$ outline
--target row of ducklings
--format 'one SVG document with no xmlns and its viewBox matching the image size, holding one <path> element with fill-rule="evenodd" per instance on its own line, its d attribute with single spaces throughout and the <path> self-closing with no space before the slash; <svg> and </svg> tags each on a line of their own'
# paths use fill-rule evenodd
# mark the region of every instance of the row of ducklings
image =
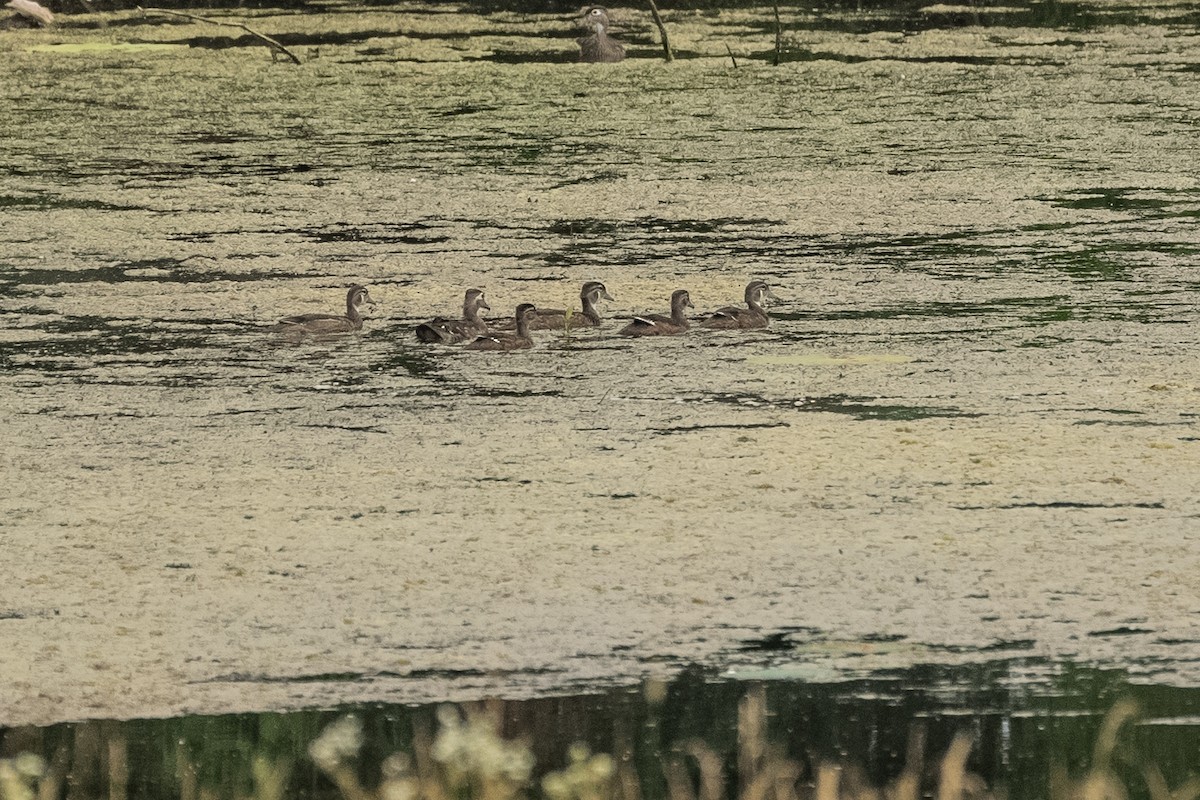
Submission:
<svg viewBox="0 0 1200 800">
<path fill-rule="evenodd" d="M 604 285 L 596 280 L 583 283 L 580 295 L 581 310 L 545 309 L 526 303 L 518 304 L 513 318 L 498 320 L 485 319 L 481 311 L 491 310 L 481 289 L 470 289 L 465 293 L 462 319 L 435 318 L 415 327 L 416 336 L 421 342 L 449 344 L 465 343 L 467 350 L 511 350 L 532 347 L 531 332 L 535 330 L 570 330 L 599 327 L 602 320 L 596 305 L 602 301 L 614 301 Z M 744 296 L 746 307 L 729 306 L 720 308 L 704 317 L 699 323 L 701 327 L 716 329 L 745 329 L 766 327 L 769 320 L 764 304 L 767 299 L 776 299 L 765 282 L 756 279 L 747 285 Z M 670 315 L 648 314 L 634 317 L 619 333 L 625 336 L 678 335 L 690 328 L 685 309 L 694 307 L 687 290 L 679 289 L 672 293 Z"/>
<path fill-rule="evenodd" d="M 529 303 L 518 304 L 513 319 L 487 320 L 481 312 L 491 310 L 481 289 L 466 290 L 461 319 L 434 318 L 417 326 L 414 333 L 424 343 L 456 344 L 463 343 L 468 350 L 511 350 L 532 347 L 530 332 L 536 330 L 572 330 L 599 326 L 602 320 L 596 306 L 600 301 L 614 301 L 602 282 L 590 281 L 584 283 L 580 295 L 582 310 L 540 309 Z M 282 318 L 273 330 L 283 333 L 326 335 L 356 331 L 363 327 L 362 306 L 374 304 L 366 287 L 357 284 L 348 290 L 345 315 L 307 314 Z M 744 296 L 746 307 L 726 306 L 708 314 L 699 323 L 701 327 L 713 329 L 749 329 L 766 327 L 769 319 L 763 303 L 769 299 L 776 299 L 765 282 L 756 279 L 747 285 Z M 687 290 L 678 289 L 671 296 L 670 315 L 648 314 L 634 317 L 619 333 L 625 336 L 678 335 L 691 327 L 685 309 L 694 308 Z"/>
</svg>

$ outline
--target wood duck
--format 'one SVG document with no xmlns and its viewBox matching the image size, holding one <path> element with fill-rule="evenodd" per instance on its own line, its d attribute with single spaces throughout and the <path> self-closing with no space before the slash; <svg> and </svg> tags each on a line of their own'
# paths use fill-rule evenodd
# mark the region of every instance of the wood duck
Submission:
<svg viewBox="0 0 1200 800">
<path fill-rule="evenodd" d="M 285 317 L 272 327 L 272 331 L 297 335 L 309 334 L 324 335 L 352 332 L 363 329 L 363 319 L 359 309 L 364 305 L 376 305 L 370 297 L 367 288 L 360 285 L 354 285 L 348 291 L 346 299 L 346 315 L 318 314 L 304 314 Z"/>
<path fill-rule="evenodd" d="M 689 327 L 689 322 L 684 313 L 684 307 L 694 308 L 687 290 L 680 289 L 675 291 L 671 297 L 671 313 L 670 317 L 654 314 L 634 317 L 633 321 L 620 331 L 620 335 L 631 336 L 671 335 L 685 332 Z"/>
<path fill-rule="evenodd" d="M 613 301 L 604 284 L 596 281 L 589 281 L 584 283 L 580 294 L 582 313 L 572 312 L 569 316 L 565 310 L 538 308 L 529 320 L 529 330 L 569 330 L 587 327 L 596 327 L 600 325 L 601 318 L 595 306 L 601 300 Z M 490 327 L 502 330 L 510 330 L 515 328 L 515 319 L 506 319 Z"/>
<path fill-rule="evenodd" d="M 471 340 L 487 331 L 487 324 L 480 314 L 481 309 L 490 310 L 482 290 L 470 289 L 465 292 L 463 308 L 463 319 L 451 320 L 438 317 L 417 326 L 415 330 L 418 340 L 427 343 L 453 344 Z"/>
<path fill-rule="evenodd" d="M 529 348 L 533 343 L 529 334 L 530 322 L 537 310 L 533 304 L 523 303 L 516 308 L 514 317 L 516 321 L 516 331 L 487 333 L 483 335 L 466 345 L 466 349 L 482 351 L 506 351 Z"/>
<path fill-rule="evenodd" d="M 718 309 L 700 323 L 702 327 L 713 329 L 747 329 L 768 327 L 769 317 L 762 303 L 767 299 L 776 299 L 765 282 L 757 280 L 750 282 L 746 287 L 744 296 L 747 308 L 729 306 Z"/>
<path fill-rule="evenodd" d="M 602 7 L 589 7 L 584 15 L 580 25 L 590 31 L 589 35 L 577 39 L 580 49 L 579 61 L 586 63 L 614 63 L 623 60 L 625 54 L 623 46 L 608 35 L 609 19 L 606 9 Z"/>
</svg>

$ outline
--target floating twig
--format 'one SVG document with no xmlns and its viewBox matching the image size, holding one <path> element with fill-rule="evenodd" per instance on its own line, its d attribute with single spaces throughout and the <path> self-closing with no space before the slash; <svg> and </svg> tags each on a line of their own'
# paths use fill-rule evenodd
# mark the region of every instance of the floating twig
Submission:
<svg viewBox="0 0 1200 800">
<path fill-rule="evenodd" d="M 183 12 L 172 11 L 158 8 L 137 8 L 144 15 L 152 13 L 189 19 L 206 23 L 223 26 L 240 28 L 256 38 L 264 42 L 275 52 L 281 53 L 291 60 L 294 64 L 301 64 L 300 59 L 275 39 L 252 29 L 244 24 L 240 23 L 223 21 Z"/>
<path fill-rule="evenodd" d="M 665 59 L 668 62 L 673 61 L 674 57 L 670 46 L 668 34 L 664 24 L 655 0 L 648 0 L 653 19 L 660 33 Z"/>
<path fill-rule="evenodd" d="M 725 46 L 731 60 L 733 68 L 738 68 L 738 64 L 731 48 L 727 43 Z"/>
<path fill-rule="evenodd" d="M 774 2 L 773 6 L 775 25 L 775 45 L 773 63 L 774 66 L 778 66 L 781 62 L 782 38 L 782 27 L 778 2 Z"/>
</svg>

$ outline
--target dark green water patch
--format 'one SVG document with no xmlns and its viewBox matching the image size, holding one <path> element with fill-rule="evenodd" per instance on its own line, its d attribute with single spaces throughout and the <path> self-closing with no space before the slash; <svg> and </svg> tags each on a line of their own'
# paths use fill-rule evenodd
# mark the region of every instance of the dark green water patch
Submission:
<svg viewBox="0 0 1200 800">
<path fill-rule="evenodd" d="M 478 61 L 512 65 L 554 63 L 575 63 L 578 59 L 576 48 L 564 46 L 552 49 L 530 50 L 520 47 L 515 47 L 511 50 L 498 49 L 489 53 L 481 55 L 464 57 L 463 61 Z M 627 49 L 627 57 L 638 57 L 638 52 Z"/>
<path fill-rule="evenodd" d="M 741 233 L 746 230 L 781 225 L 780 221 L 761 218 L 668 219 L 653 217 L 645 217 L 627 221 L 616 221 L 592 218 L 561 219 L 551 223 L 546 231 L 555 235 L 575 236 L 586 235 L 610 236 L 635 232 L 657 236 L 667 234 L 705 234 Z"/>
<path fill-rule="evenodd" d="M 1039 258 L 1040 262 L 1052 267 L 1073 278 L 1085 281 L 1129 281 L 1132 277 L 1129 265 L 1115 258 L 1111 255 L 1117 248 L 1106 246 L 1099 247 L 1046 253 Z"/>
<path fill-rule="evenodd" d="M 1185 426 L 1189 427 L 1193 424 L 1191 420 L 1185 418 L 1174 421 L 1157 421 L 1142 419 L 1092 419 L 1075 421 L 1074 425 L 1085 426 L 1093 426 L 1100 425 L 1116 427 L 1143 427 L 1147 428 Z"/>
<path fill-rule="evenodd" d="M 803 626 L 792 626 L 779 630 L 773 631 L 762 636 L 744 640 L 739 649 L 745 652 L 775 652 L 790 651 L 813 638 L 818 637 L 822 634 L 819 629 Z M 888 641 L 900 641 L 907 637 L 899 636 Z"/>
<path fill-rule="evenodd" d="M 226 365 L 230 362 L 230 336 L 246 331 L 242 323 L 213 320 L 211 326 L 190 322 L 181 326 L 142 320 L 127 320 L 81 315 L 77 316 L 54 316 L 32 328 L 52 335 L 23 341 L 0 342 L 0 365 L 48 373 L 75 372 L 103 365 L 110 366 L 128 364 L 160 370 L 163 374 L 144 378 L 146 385 L 193 385 L 195 378 L 180 374 L 196 369 L 196 359 L 180 357 L 179 351 L 207 351 L 212 353 L 211 364 Z"/>
<path fill-rule="evenodd" d="M 276 32 L 273 38 L 288 48 L 346 47 L 371 41 L 372 47 L 358 49 L 358 55 L 367 56 L 367 60 L 381 60 L 409 50 L 407 40 L 442 41 L 468 41 L 482 36 L 494 41 L 506 34 L 515 38 L 510 48 L 501 44 L 485 55 L 463 55 L 463 61 L 493 61 L 499 64 L 548 64 L 577 61 L 577 51 L 573 43 L 530 50 L 527 43 L 530 32 L 519 30 L 506 31 L 493 29 L 456 29 L 452 33 L 441 30 L 423 31 L 405 27 L 401 29 L 286 31 Z M 263 40 L 247 34 L 236 36 L 206 35 L 155 41 L 203 49 L 216 50 L 250 47 L 264 48 Z M 535 35 L 552 42 L 556 36 L 555 31 L 540 31 Z M 302 61 L 313 58 L 311 53 L 297 52 Z M 406 60 L 421 61 L 410 56 Z M 395 41 L 395 46 L 390 46 L 389 41 Z"/>
<path fill-rule="evenodd" d="M 17 210 L 33 210 L 37 211 L 71 209 L 110 211 L 143 210 L 139 207 L 87 199 L 65 197 L 60 195 L 45 192 L 34 194 L 10 195 L 0 195 L 0 209 Z"/>
<path fill-rule="evenodd" d="M 413 350 L 390 350 L 380 358 L 376 358 L 372 363 L 371 368 L 372 372 L 388 374 L 406 374 L 413 377 L 428 379 L 434 379 L 440 377 L 442 362 L 433 355 Z M 403 331 L 404 336 L 411 336 L 411 328 L 405 327 Z"/>
<path fill-rule="evenodd" d="M 1096 209 L 1120 211 L 1140 211 L 1148 209 L 1162 209 L 1172 205 L 1172 200 L 1149 197 L 1145 197 L 1146 189 L 1137 187 L 1103 188 L 1080 190 L 1066 193 L 1063 197 L 1055 199 L 1048 198 L 1053 205 L 1064 208 L 1085 209 Z"/>
<path fill-rule="evenodd" d="M 1093 631 L 1089 631 L 1086 635 L 1090 637 L 1106 637 L 1136 635 L 1151 634 L 1155 632 L 1153 629 L 1142 628 L 1130 626 L 1120 626 L 1115 628 Z"/>
<path fill-rule="evenodd" d="M 1029 244 L 1031 236 L 1051 231 L 1069 235 L 1077 233 L 1093 243 L 1097 241 L 1096 222 L 962 230 L 948 233 L 893 236 L 851 235 L 814 236 L 794 234 L 778 220 L 753 217 L 673 220 L 649 217 L 630 221 L 584 218 L 557 220 L 546 227 L 548 233 L 561 239 L 557 249 L 537 258 L 551 266 L 573 265 L 580 260 L 602 259 L 607 264 L 639 267 L 675 253 L 713 264 L 713 269 L 725 269 L 731 261 L 743 260 L 787 262 L 826 258 L 838 263 L 926 273 L 945 279 L 974 281 L 984 277 L 1009 277 L 1015 273 L 1038 273 L 1046 268 L 1042 258 L 1061 258 L 1070 265 L 1079 253 Z M 1197 245 L 1181 236 L 1178 241 L 1163 244 L 1158 241 L 1122 242 L 1103 241 L 1090 247 L 1099 259 L 1106 253 L 1127 253 L 1131 262 L 1143 261 L 1138 253 L 1169 253 L 1174 256 L 1189 256 Z M 1092 275 L 1103 274 L 1093 267 L 1083 268 Z M 1181 205 L 1171 211 L 1182 215 Z M 1124 279 L 1118 272 L 1111 279 Z"/>
<path fill-rule="evenodd" d="M 367 433 L 386 434 L 390 432 L 387 429 L 376 426 L 364 426 L 342 425 L 327 423 L 307 423 L 305 424 L 300 424 L 299 427 L 309 428 L 328 429 L 339 430 L 356 433 Z"/>
<path fill-rule="evenodd" d="M 1055 336 L 1037 336 L 1021 342 L 1014 345 L 1018 348 L 1048 349 L 1074 343 L 1073 339 Z"/>
<path fill-rule="evenodd" d="M 866 402 L 876 398 L 862 398 L 839 395 L 831 395 L 823 397 L 809 397 L 795 403 L 794 408 L 801 411 L 844 414 L 859 420 L 894 421 L 911 421 L 933 418 L 977 418 L 985 415 L 981 413 L 966 412 L 952 407 L 896 405 L 888 405 Z"/>
<path fill-rule="evenodd" d="M 954 55 L 916 56 L 905 57 L 890 55 L 876 55 L 866 56 L 828 51 L 809 50 L 794 44 L 781 48 L 778 57 L 779 64 L 825 61 L 849 64 L 857 64 L 871 62 L 891 62 L 921 64 L 955 64 L 978 67 L 1013 66 L 1040 67 L 1060 67 L 1066 64 L 1064 60 L 1009 56 Z M 746 58 L 775 63 L 776 57 L 775 50 L 760 50 L 749 54 Z"/>
<path fill-rule="evenodd" d="M 1071 317 L 1072 309 L 1066 304 L 1071 301 L 1064 294 L 1022 297 L 992 298 L 978 302 L 960 301 L 941 301 L 877 308 L 865 308 L 843 309 L 806 316 L 810 318 L 834 320 L 848 320 L 871 319 L 875 320 L 971 317 L 990 315 L 1012 316 L 1024 323 L 1033 323 L 1055 321 Z M 782 320 L 788 318 L 785 313 L 773 314 Z"/>
<path fill-rule="evenodd" d="M 764 746 L 798 763 L 802 796 L 820 763 L 837 763 L 871 786 L 881 786 L 901 773 L 917 735 L 932 766 L 958 734 L 971 733 L 970 770 L 1001 796 L 1016 800 L 1043 800 L 1056 765 L 1079 777 L 1100 757 L 1132 800 L 1151 800 L 1148 766 L 1159 772 L 1168 787 L 1180 786 L 1200 765 L 1200 689 L 1131 681 L 1127 673 L 1021 657 L 964 664 L 923 664 L 903 669 L 832 673 L 823 678 L 788 648 L 758 648 L 742 655 L 761 664 L 744 668 L 745 681 L 691 667 L 669 680 L 609 688 L 565 688 L 557 695 L 492 703 L 495 734 L 518 744 L 532 764 L 530 796 L 541 799 L 540 778 L 571 763 L 569 749 L 578 742 L 594 753 L 611 754 L 629 770 L 623 776 L 645 800 L 679 798 L 669 792 L 663 768 L 698 741 L 713 754 L 733 785 L 753 778 L 745 753 Z M 397 752 L 426 758 L 450 732 L 441 706 L 382 702 L 329 709 L 120 721 L 89 720 L 42 727 L 0 727 L 0 758 L 31 752 L 69 776 L 72 796 L 147 798 L 262 796 L 264 776 L 272 767 L 286 798 L 344 798 L 309 756 L 310 748 L 335 721 L 355 732 L 342 757 L 357 781 L 372 791 L 385 781 Z M 466 685 L 492 675 L 471 669 L 363 672 L 351 670 L 289 676 L 231 672 L 217 680 L 238 683 L 396 685 L 401 696 L 405 679 L 426 679 Z M 1111 755 L 1095 748 L 1107 711 L 1120 704 L 1128 712 Z M 883 648 L 904 645 L 884 640 L 862 645 Z M 933 790 L 932 777 L 926 777 L 922 788 Z M 1118 628 L 1097 635 L 1124 635 Z"/>
<path fill-rule="evenodd" d="M 712 430 L 769 429 L 769 428 L 790 427 L 790 423 L 782 422 L 774 422 L 770 423 L 739 423 L 690 425 L 656 429 L 651 429 L 651 433 L 659 435 L 666 435 L 680 433 L 687 433 Z"/>
<path fill-rule="evenodd" d="M 1001 9 L 982 3 L 948 3 L 940 6 L 921 0 L 865 0 L 853 3 L 842 0 L 826 0 L 804 7 L 800 13 L 793 7 L 781 7 L 781 21 L 785 32 L 797 30 L 815 30 L 862 34 L 881 32 L 909 33 L 966 27 L 1018 28 L 1026 27 L 1049 28 L 1083 31 L 1118 25 L 1160 24 L 1195 25 L 1200 21 L 1200 12 L 1187 5 L 1157 2 L 1103 5 L 1083 2 L 1061 2 L 1057 0 L 1005 5 Z M 774 34 L 774 26 L 769 21 L 758 24 L 756 38 Z M 759 7 L 767 7 L 765 3 L 755 3 Z M 713 5 L 720 0 L 709 0 Z"/>
<path fill-rule="evenodd" d="M 545 390 L 541 391 L 529 390 L 502 389 L 498 388 L 469 385 L 462 387 L 462 393 L 479 397 L 494 398 L 518 398 L 541 397 L 558 397 L 563 396 L 563 392 L 556 390 Z M 486 354 L 467 353 L 472 357 L 478 357 Z"/>
<path fill-rule="evenodd" d="M 616 170 L 601 170 L 594 173 L 560 181 L 551 185 L 550 189 L 556 189 L 571 186 L 595 183 L 597 184 L 615 181 L 626 177 L 626 173 Z"/>
<path fill-rule="evenodd" d="M 1021 509 L 1047 509 L 1051 510 L 1072 509 L 1122 509 L 1127 508 L 1156 510 L 1166 508 L 1162 502 L 1104 503 L 1088 501 L 1058 500 L 1054 501 L 1017 503 L 993 506 L 951 506 L 957 510 L 975 511 L 993 508 L 1006 510 Z"/>
<path fill-rule="evenodd" d="M 475 36 L 495 37 L 496 31 L 456 31 L 452 34 L 441 32 L 427 32 L 379 28 L 375 29 L 346 31 L 330 30 L 311 32 L 278 32 L 272 36 L 287 48 L 354 45 L 369 41 L 376 42 L 392 39 L 414 39 L 443 40 L 469 38 Z M 164 43 L 182 45 L 200 49 L 217 50 L 248 47 L 264 48 L 264 41 L 247 34 L 235 36 L 207 35 L 159 40 Z M 382 45 L 360 53 L 364 55 L 387 55 L 395 52 L 394 48 Z M 521 61 L 544 61 L 548 58 L 533 59 L 522 55 Z M 299 54 L 302 60 L 306 60 L 304 52 Z"/>
<path fill-rule="evenodd" d="M 168 184 L 202 177 L 217 180 L 233 180 L 242 176 L 261 177 L 286 176 L 314 171 L 313 163 L 291 160 L 288 156 L 275 153 L 215 153 L 204 151 L 190 153 L 179 151 L 166 160 L 151 160 L 141 157 L 105 157 L 94 155 L 86 159 L 64 160 L 60 162 L 48 161 L 33 174 L 42 177 L 53 174 L 66 184 L 84 182 L 96 176 L 102 176 L 107 179 L 117 175 L 122 185 L 143 188 L 147 183 Z M 167 215 L 175 214 L 173 210 L 162 211 L 155 209 L 156 213 Z"/>
<path fill-rule="evenodd" d="M 985 416 L 981 413 L 967 412 L 951 407 L 896 405 L 881 404 L 873 402 L 879 398 L 842 395 L 834 395 L 793 399 L 772 399 L 757 395 L 744 393 L 721 393 L 691 399 L 691 402 L 707 403 L 712 402 L 756 409 L 790 409 L 798 411 L 845 414 L 859 420 L 908 421 L 931 418 L 973 418 Z M 753 427 L 781 427 L 788 423 L 761 423 Z M 659 432 L 675 432 L 691 428 L 669 429 Z"/>
<path fill-rule="evenodd" d="M 75 269 L 39 268 L 12 268 L 0 273 L 0 291 L 14 285 L 49 286 L 67 284 L 98 283 L 114 284 L 128 282 L 175 283 L 251 282 L 284 277 L 297 277 L 290 274 L 260 271 L 236 272 L 188 265 L 190 258 L 162 258 L 126 261 L 106 266 Z"/>
<path fill-rule="evenodd" d="M 463 102 L 450 109 L 439 112 L 438 115 L 444 117 L 449 117 L 468 116 L 493 112 L 504 109 L 504 107 L 497 104 L 484 104 Z"/>
<path fill-rule="evenodd" d="M 274 229 L 268 232 L 284 235 L 294 235 L 318 242 L 360 242 L 376 244 L 397 244 L 420 245 L 435 244 L 451 241 L 451 236 L 431 233 L 437 227 L 431 224 L 415 222 L 404 223 L 380 223 L 361 225 L 353 225 L 338 223 L 317 227 L 302 229 Z"/>
</svg>

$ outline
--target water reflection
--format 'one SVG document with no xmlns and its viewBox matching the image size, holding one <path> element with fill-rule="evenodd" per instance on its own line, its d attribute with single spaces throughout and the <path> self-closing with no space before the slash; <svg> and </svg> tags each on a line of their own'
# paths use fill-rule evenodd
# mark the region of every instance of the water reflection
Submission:
<svg viewBox="0 0 1200 800">
<path fill-rule="evenodd" d="M 44 727 L 0 728 L 0 758 L 31 752 L 45 761 L 42 797 L 368 797 L 379 787 L 417 786 L 424 797 L 523 795 L 523 782 L 508 777 L 511 787 L 458 784 L 445 763 L 454 749 L 500 747 L 513 759 L 518 750 L 531 756 L 529 796 L 556 796 L 565 768 L 604 770 L 582 753 L 613 755 L 612 779 L 594 797 L 633 798 L 743 797 L 782 800 L 809 796 L 862 800 L 881 797 L 875 786 L 896 800 L 915 797 L 905 779 L 932 791 L 951 760 L 958 760 L 963 797 L 985 794 L 1012 797 L 1101 797 L 1075 781 L 1085 774 L 1112 794 L 1165 800 L 1164 786 L 1179 787 L 1200 767 L 1200 690 L 1129 683 L 1123 672 L 1051 664 L 1031 658 L 962 666 L 930 665 L 829 682 L 788 679 L 805 671 L 805 665 L 784 660 L 758 673 L 773 680 L 735 681 L 694 669 L 672 680 L 579 695 L 465 705 L 466 717 L 430 706 L 376 705 L 326 710 L 126 721 L 90 721 Z M 750 788 L 768 769 L 779 784 Z M 472 727 L 480 718 L 489 720 L 486 734 Z M 442 765 L 432 789 L 433 760 Z"/>
</svg>

